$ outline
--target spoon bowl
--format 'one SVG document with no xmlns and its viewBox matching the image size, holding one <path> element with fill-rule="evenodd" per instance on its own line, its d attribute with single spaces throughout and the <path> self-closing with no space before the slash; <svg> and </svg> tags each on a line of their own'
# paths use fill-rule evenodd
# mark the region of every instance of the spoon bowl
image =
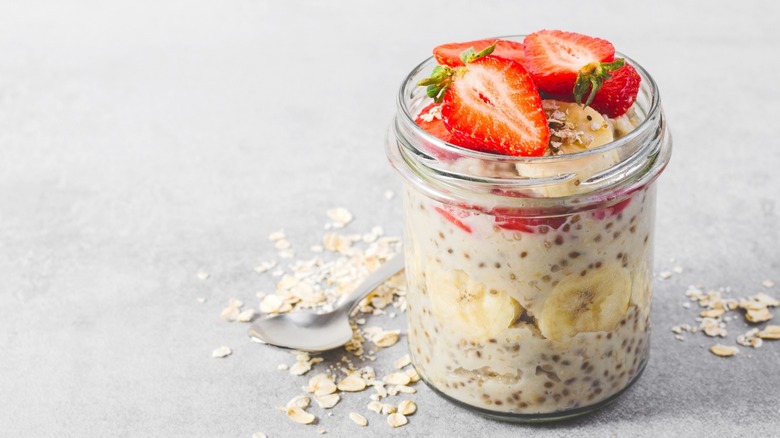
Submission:
<svg viewBox="0 0 780 438">
<path fill-rule="evenodd" d="M 397 256 L 384 264 L 370 275 L 349 295 L 342 299 L 331 312 L 321 313 L 303 311 L 287 313 L 266 317 L 255 321 L 248 330 L 249 336 L 254 340 L 279 347 L 311 352 L 320 352 L 335 349 L 345 344 L 351 339 L 353 334 L 349 321 L 349 316 L 353 308 L 372 291 L 386 280 L 400 271 L 403 267 L 403 256 Z"/>
</svg>

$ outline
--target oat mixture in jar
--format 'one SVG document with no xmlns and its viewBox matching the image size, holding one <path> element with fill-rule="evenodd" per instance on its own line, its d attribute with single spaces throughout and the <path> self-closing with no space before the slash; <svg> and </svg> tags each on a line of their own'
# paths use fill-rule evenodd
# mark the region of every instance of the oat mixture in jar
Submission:
<svg viewBox="0 0 780 438">
<path fill-rule="evenodd" d="M 613 400 L 640 375 L 648 360 L 656 179 L 670 159 L 671 144 L 654 81 L 640 66 L 601 47 L 593 50 L 598 62 L 587 62 L 581 71 L 596 72 L 603 80 L 591 79 L 571 100 L 558 90 L 560 79 L 548 64 L 549 52 L 562 44 L 587 44 L 588 49 L 605 41 L 566 32 L 541 31 L 522 38 L 441 45 L 434 50 L 435 59 L 424 62 L 410 74 L 399 92 L 399 111 L 388 140 L 388 158 L 404 179 L 405 246 L 410 354 L 417 371 L 430 387 L 454 402 L 489 416 L 520 421 L 552 420 L 589 412 Z"/>
</svg>

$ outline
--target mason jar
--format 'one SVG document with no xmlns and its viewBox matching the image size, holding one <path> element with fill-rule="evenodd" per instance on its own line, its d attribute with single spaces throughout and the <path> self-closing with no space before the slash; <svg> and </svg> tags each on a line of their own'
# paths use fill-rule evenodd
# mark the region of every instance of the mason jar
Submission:
<svg viewBox="0 0 780 438">
<path fill-rule="evenodd" d="M 641 87 L 631 113 L 632 126 L 611 124 L 618 139 L 604 145 L 572 154 L 538 157 L 503 156 L 464 149 L 445 142 L 427 133 L 414 122 L 417 115 L 431 101 L 417 82 L 428 75 L 437 62 L 429 58 L 414 69 L 402 84 L 398 96 L 398 111 L 388 137 L 387 155 L 404 182 L 404 236 L 408 310 L 408 341 L 412 362 L 422 379 L 438 394 L 457 404 L 490 417 L 526 422 L 556 420 L 586 413 L 610 403 L 640 377 L 647 363 L 649 351 L 656 179 L 670 160 L 671 144 L 656 83 L 640 65 L 627 58 L 641 76 Z"/>
</svg>

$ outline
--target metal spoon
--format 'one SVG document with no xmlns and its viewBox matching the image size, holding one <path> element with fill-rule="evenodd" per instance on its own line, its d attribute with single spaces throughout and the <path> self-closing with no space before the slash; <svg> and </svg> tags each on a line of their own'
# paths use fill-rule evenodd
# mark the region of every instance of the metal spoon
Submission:
<svg viewBox="0 0 780 438">
<path fill-rule="evenodd" d="M 279 347 L 311 352 L 319 352 L 337 348 L 345 344 L 351 339 L 353 334 L 349 322 L 349 316 L 353 308 L 372 291 L 386 280 L 401 270 L 404 265 L 403 256 L 399 255 L 387 262 L 371 274 L 349 295 L 341 300 L 332 311 L 320 314 L 303 311 L 281 314 L 263 318 L 254 322 L 248 330 L 248 334 L 253 340 L 270 344 Z"/>
</svg>

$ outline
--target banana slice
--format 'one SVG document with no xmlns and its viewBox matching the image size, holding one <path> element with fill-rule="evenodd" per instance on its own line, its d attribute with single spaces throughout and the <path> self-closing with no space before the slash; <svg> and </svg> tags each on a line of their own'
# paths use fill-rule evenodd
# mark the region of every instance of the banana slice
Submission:
<svg viewBox="0 0 780 438">
<path fill-rule="evenodd" d="M 553 100 L 543 100 L 543 106 L 548 118 L 551 134 L 551 145 L 548 149 L 547 155 L 566 155 L 591 149 L 614 141 L 613 128 L 600 113 L 590 107 L 583 107 L 578 104 Z M 566 183 L 540 189 L 541 195 L 553 197 L 566 196 L 577 192 L 579 183 L 619 162 L 620 157 L 616 150 L 581 158 L 575 163 L 568 162 L 527 164 L 518 162 L 515 167 L 520 176 L 532 178 L 551 177 L 574 172 L 578 177 Z"/>
<path fill-rule="evenodd" d="M 560 341 L 582 332 L 611 331 L 617 326 L 627 310 L 631 296 L 631 276 L 628 270 L 617 265 L 592 270 L 584 276 L 574 273 L 561 280 L 544 304 L 539 319 L 539 328 L 544 336 L 549 339 Z"/>
<path fill-rule="evenodd" d="M 433 263 L 429 263 L 426 275 L 426 288 L 431 301 L 433 315 L 446 326 L 451 327 L 458 331 L 460 335 L 475 340 L 492 338 L 508 328 L 521 312 L 520 304 L 509 296 L 506 292 L 493 289 L 488 290 L 484 284 L 475 282 L 462 270 L 445 271 L 436 267 Z"/>
</svg>

